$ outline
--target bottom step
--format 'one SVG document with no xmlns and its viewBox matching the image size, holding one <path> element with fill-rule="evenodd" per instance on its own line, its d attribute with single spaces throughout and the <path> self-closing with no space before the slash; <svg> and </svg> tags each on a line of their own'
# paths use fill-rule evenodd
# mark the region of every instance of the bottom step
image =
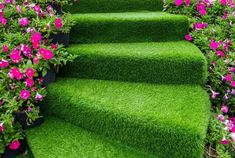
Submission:
<svg viewBox="0 0 235 158">
<path fill-rule="evenodd" d="M 153 158 L 156 157 L 148 154 L 121 144 L 122 143 L 112 141 L 106 138 L 94 135 L 75 126 L 65 122 L 62 120 L 51 117 L 47 117 L 45 123 L 41 127 L 35 128 L 27 131 L 27 139 L 32 152 L 35 158 Z"/>
</svg>

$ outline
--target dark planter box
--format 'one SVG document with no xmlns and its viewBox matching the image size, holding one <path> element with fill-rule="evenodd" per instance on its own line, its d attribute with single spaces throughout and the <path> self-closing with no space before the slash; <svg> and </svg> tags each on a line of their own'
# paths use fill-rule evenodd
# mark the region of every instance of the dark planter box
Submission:
<svg viewBox="0 0 235 158">
<path fill-rule="evenodd" d="M 40 125 L 44 122 L 44 118 L 42 117 L 41 117 L 37 119 L 33 122 L 30 124 L 27 123 L 27 120 L 28 118 L 25 112 L 21 111 L 16 113 L 15 112 L 15 117 L 16 121 L 20 123 L 21 124 L 23 129 L 29 129 Z"/>
<path fill-rule="evenodd" d="M 69 43 L 70 37 L 68 33 L 67 34 L 65 33 L 60 33 L 56 34 L 52 34 L 50 38 L 52 39 L 52 43 L 54 44 L 58 44 L 56 43 L 64 45 L 65 48 L 66 46 L 66 49 L 69 45 Z"/>
<path fill-rule="evenodd" d="M 56 14 L 61 15 L 63 14 L 61 5 L 56 3 L 51 2 L 48 4 L 52 6 L 52 7 L 56 12 Z"/>
<path fill-rule="evenodd" d="M 43 86 L 46 86 L 51 83 L 55 82 L 56 76 L 56 72 L 54 68 L 52 66 L 45 76 L 42 77 L 44 77 Z"/>
<path fill-rule="evenodd" d="M 7 147 L 5 150 L 4 155 L 3 153 L 2 158 L 15 158 L 20 155 L 24 153 L 25 152 L 27 148 L 27 144 L 25 140 L 19 140 L 20 142 L 20 148 L 16 150 L 12 150 Z"/>
</svg>

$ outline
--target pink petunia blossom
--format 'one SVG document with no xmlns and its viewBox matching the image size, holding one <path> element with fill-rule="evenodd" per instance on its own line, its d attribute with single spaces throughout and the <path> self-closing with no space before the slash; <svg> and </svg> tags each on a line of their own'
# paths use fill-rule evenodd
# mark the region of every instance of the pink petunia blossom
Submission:
<svg viewBox="0 0 235 158">
<path fill-rule="evenodd" d="M 235 72 L 235 67 L 232 67 L 228 70 L 231 72 Z"/>
<path fill-rule="evenodd" d="M 4 53 L 10 52 L 9 51 L 9 47 L 7 45 L 3 45 L 2 48 Z"/>
<path fill-rule="evenodd" d="M 30 68 L 27 68 L 26 73 L 26 75 L 28 78 L 32 78 L 33 77 L 35 73 L 34 69 Z"/>
<path fill-rule="evenodd" d="M 60 18 L 56 18 L 54 24 L 57 29 L 61 29 L 63 26 L 62 19 Z"/>
<path fill-rule="evenodd" d="M 33 57 L 32 56 L 31 52 L 32 50 L 30 46 L 25 44 L 24 44 L 21 46 L 21 50 L 24 55 L 25 56 L 29 58 Z"/>
<path fill-rule="evenodd" d="M 185 4 L 186 6 L 190 6 L 191 0 L 185 0 Z"/>
<path fill-rule="evenodd" d="M 3 2 L 0 2 L 0 10 L 4 10 L 5 6 Z"/>
<path fill-rule="evenodd" d="M 195 30 L 200 30 L 205 28 L 209 25 L 208 24 L 203 22 L 201 23 L 196 22 L 195 24 L 194 22 L 194 26 Z"/>
<path fill-rule="evenodd" d="M 3 123 L 0 123 L 0 132 L 1 134 L 4 130 L 4 126 Z"/>
<path fill-rule="evenodd" d="M 23 75 L 18 68 L 14 67 L 12 68 L 11 69 L 8 74 L 8 76 L 12 79 L 21 80 L 23 77 Z"/>
<path fill-rule="evenodd" d="M 224 52 L 220 50 L 216 50 L 216 52 L 217 56 L 221 57 L 225 57 L 225 53 Z"/>
<path fill-rule="evenodd" d="M 230 142 L 226 139 L 224 137 L 221 141 L 221 144 L 226 145 Z"/>
<path fill-rule="evenodd" d="M 29 25 L 29 21 L 28 18 L 23 18 L 19 19 L 19 22 L 20 26 L 25 27 Z"/>
<path fill-rule="evenodd" d="M 30 88 L 34 86 L 34 80 L 31 78 L 27 78 L 25 81 L 25 85 Z"/>
<path fill-rule="evenodd" d="M 227 5 L 227 0 L 220 0 L 220 4 L 223 5 Z"/>
<path fill-rule="evenodd" d="M 231 84 L 232 87 L 235 88 L 235 81 L 232 81 Z"/>
<path fill-rule="evenodd" d="M 17 49 L 15 49 L 11 52 L 10 57 L 13 63 L 20 63 L 21 59 L 22 59 L 20 51 Z"/>
<path fill-rule="evenodd" d="M 38 101 L 42 101 L 43 100 L 43 96 L 41 94 L 37 93 L 36 92 L 35 100 Z"/>
<path fill-rule="evenodd" d="M 21 90 L 20 95 L 21 99 L 25 100 L 29 99 L 31 94 L 30 91 L 26 90 Z"/>
<path fill-rule="evenodd" d="M 17 140 L 15 140 L 11 142 L 9 146 L 10 149 L 12 150 L 16 150 L 20 148 L 20 142 Z"/>
<path fill-rule="evenodd" d="M 212 39 L 210 44 L 210 48 L 213 50 L 215 50 L 219 48 L 222 43 L 222 41 L 217 42 L 213 39 Z"/>
<path fill-rule="evenodd" d="M 223 113 L 228 113 L 228 107 L 226 105 L 222 105 L 221 110 Z"/>
<path fill-rule="evenodd" d="M 217 119 L 220 121 L 224 121 L 225 120 L 224 116 L 220 114 L 220 115 L 217 116 Z"/>
<path fill-rule="evenodd" d="M 37 32 L 33 34 L 32 35 L 30 39 L 31 43 L 39 43 L 42 39 L 41 33 Z"/>
<path fill-rule="evenodd" d="M 53 58 L 54 56 L 54 54 L 51 50 L 43 48 L 41 48 L 40 47 L 39 52 L 45 60 L 49 60 Z"/>
<path fill-rule="evenodd" d="M 183 2 L 183 0 L 175 0 L 175 5 L 177 6 L 181 6 Z"/>
<path fill-rule="evenodd" d="M 194 40 L 193 39 L 192 36 L 188 34 L 189 35 L 185 35 L 185 40 L 190 41 Z"/>
<path fill-rule="evenodd" d="M 9 66 L 9 62 L 6 60 L 2 59 L 1 61 L 0 59 L 0 67 L 1 69 L 5 68 Z"/>
<path fill-rule="evenodd" d="M 232 81 L 233 77 L 232 74 L 228 74 L 224 77 L 225 81 L 229 82 Z"/>
<path fill-rule="evenodd" d="M 39 5 L 35 5 L 34 7 L 34 11 L 38 14 L 42 13 L 41 12 L 41 7 Z"/>
<path fill-rule="evenodd" d="M 211 98 L 214 99 L 221 93 L 217 92 L 214 92 L 216 91 L 211 90 L 212 94 L 211 93 Z"/>
</svg>

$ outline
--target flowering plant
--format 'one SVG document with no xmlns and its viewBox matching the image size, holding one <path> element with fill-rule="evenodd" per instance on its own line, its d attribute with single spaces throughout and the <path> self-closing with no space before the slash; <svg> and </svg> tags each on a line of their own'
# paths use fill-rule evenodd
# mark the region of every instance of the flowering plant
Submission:
<svg viewBox="0 0 235 158">
<path fill-rule="evenodd" d="M 23 138 L 23 132 L 22 128 L 15 118 L 15 114 L 18 112 L 23 112 L 27 115 L 29 124 L 40 117 L 39 114 L 40 110 L 38 104 L 46 95 L 46 89 L 43 85 L 43 77 L 52 66 L 59 66 L 73 60 L 74 56 L 70 55 L 63 46 L 57 43 L 52 43 L 51 35 L 61 32 L 65 32 L 68 33 L 71 26 L 70 22 L 67 18 L 68 14 L 61 15 L 57 15 L 51 6 L 36 0 L 0 0 L 0 154 L 3 153 L 6 147 L 12 150 L 17 150 L 20 146 L 19 140 Z"/>
<path fill-rule="evenodd" d="M 216 1 L 210 0 L 197 0 L 193 2 L 189 0 L 176 0 L 173 3 L 168 1 L 165 5 L 165 10 L 171 13 L 188 15 L 190 23 L 190 34 L 185 35 L 185 39 L 192 42 L 200 48 L 205 55 L 208 61 L 208 81 L 206 87 L 211 99 L 212 105 L 212 110 L 214 113 L 210 122 L 210 126 L 208 132 L 207 142 L 209 147 L 209 152 L 211 148 L 215 148 L 215 154 L 221 157 L 235 157 L 234 151 L 235 147 L 235 81 L 235 34 L 235 4 L 233 0 L 220 0 Z M 207 153 L 211 155 L 212 151 Z"/>
</svg>

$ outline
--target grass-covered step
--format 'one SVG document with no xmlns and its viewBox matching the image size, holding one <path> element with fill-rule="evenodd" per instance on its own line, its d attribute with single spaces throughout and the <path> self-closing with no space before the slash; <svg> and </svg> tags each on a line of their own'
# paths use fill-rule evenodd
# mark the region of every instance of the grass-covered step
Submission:
<svg viewBox="0 0 235 158">
<path fill-rule="evenodd" d="M 186 16 L 178 15 L 174 15 L 162 12 L 128 12 L 124 13 L 96 13 L 78 14 L 74 14 L 73 18 L 75 22 L 75 25 L 71 31 L 71 43 L 85 43 L 120 42 L 136 42 L 153 41 L 157 41 L 176 40 L 183 39 L 185 34 L 188 32 L 188 21 Z"/>
<path fill-rule="evenodd" d="M 210 107 L 209 99 L 207 94 L 200 86 L 184 85 L 161 85 L 142 83 L 135 83 L 99 80 L 85 80 L 61 78 L 55 83 L 51 84 L 48 88 L 48 96 L 45 100 L 44 107 L 47 113 L 44 115 L 50 115 L 58 117 L 97 134 L 105 135 L 111 139 L 119 140 L 123 143 L 144 150 L 161 158 L 191 158 L 199 158 L 203 151 L 204 143 L 208 122 Z"/>
<path fill-rule="evenodd" d="M 51 117 L 48 117 L 43 125 L 40 127 L 27 131 L 27 139 L 32 152 L 35 158 L 155 158 L 155 157 L 142 151 L 134 149 L 122 144 L 100 136 L 97 136 L 93 134 L 75 126 L 65 122 L 65 121 Z"/>
<path fill-rule="evenodd" d="M 66 7 L 64 8 L 72 13 L 83 13 L 106 12 L 117 12 L 136 11 L 142 10 L 157 11 L 157 10 L 160 11 L 163 9 L 163 1 L 161 0 L 79 0 L 79 2 L 72 4 L 74 5 L 68 6 L 64 6 Z"/>
<path fill-rule="evenodd" d="M 183 41 L 176 42 L 138 43 L 127 43 L 97 44 L 89 44 L 73 45 L 69 48 L 69 52 L 73 54 L 77 54 L 78 58 L 67 66 L 61 69 L 60 76 L 67 77 L 87 78 L 112 80 L 129 81 L 143 82 L 166 83 L 187 83 L 202 84 L 206 78 L 206 62 L 205 58 L 198 48 L 189 42 Z"/>
</svg>

